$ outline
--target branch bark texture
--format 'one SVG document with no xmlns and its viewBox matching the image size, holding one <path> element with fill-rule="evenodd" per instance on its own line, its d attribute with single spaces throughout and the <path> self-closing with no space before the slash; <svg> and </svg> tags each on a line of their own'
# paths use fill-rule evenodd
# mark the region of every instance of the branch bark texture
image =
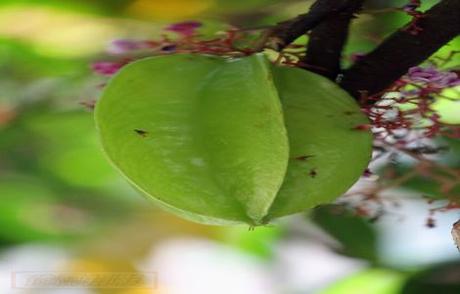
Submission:
<svg viewBox="0 0 460 294">
<path fill-rule="evenodd" d="M 311 7 L 308 13 L 299 15 L 296 18 L 279 23 L 270 30 L 268 38 L 268 46 L 278 51 L 280 51 L 295 40 L 320 24 L 326 19 L 332 17 L 337 16 L 337 13 L 349 9 L 356 2 L 361 2 L 363 1 L 351 0 L 317 0 Z"/>
<path fill-rule="evenodd" d="M 408 71 L 409 68 L 418 65 L 427 59 L 441 47 L 460 34 L 460 0 L 442 0 L 425 13 L 417 20 L 408 24 L 403 28 L 395 32 L 374 50 L 365 56 L 344 72 L 340 85 L 352 95 L 358 98 L 363 95 L 372 95 L 380 92 L 384 90 Z"/>
<path fill-rule="evenodd" d="M 351 22 L 355 15 L 362 7 L 364 0 L 354 0 L 352 1 L 347 1 L 347 5 L 344 9 L 331 13 L 319 24 L 310 32 L 309 39 L 307 46 L 307 52 L 305 58 L 301 60 L 302 67 L 326 77 L 334 81 L 341 70 L 342 52 L 348 37 L 349 27 Z"/>
</svg>

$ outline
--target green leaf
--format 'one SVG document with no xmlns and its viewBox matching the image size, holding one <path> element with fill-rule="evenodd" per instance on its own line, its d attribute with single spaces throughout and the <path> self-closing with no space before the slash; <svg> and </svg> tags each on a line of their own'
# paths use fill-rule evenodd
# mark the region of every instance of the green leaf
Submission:
<svg viewBox="0 0 460 294">
<path fill-rule="evenodd" d="M 353 129 L 358 125 L 369 124 L 368 120 L 361 112 L 357 104 L 347 93 L 332 82 L 323 77 L 301 69 L 282 67 L 274 67 L 275 81 L 282 103 L 286 126 L 289 138 L 290 154 L 288 169 L 285 180 L 270 211 L 270 217 L 278 217 L 304 211 L 322 203 L 328 203 L 344 193 L 357 181 L 364 171 L 371 157 L 372 149 L 372 135 L 367 131 L 361 131 Z"/>
<path fill-rule="evenodd" d="M 457 277 L 460 270 L 460 262 L 454 262 L 438 264 L 428 269 L 422 271 L 416 274 L 409 279 L 402 289 L 401 294 L 430 294 L 434 293 L 451 294 L 456 294 L 460 293 L 460 279 Z"/>
<path fill-rule="evenodd" d="M 368 221 L 355 215 L 342 206 L 338 205 L 323 205 L 325 206 L 320 206 L 313 210 L 311 217 L 315 223 L 334 238 L 341 243 L 343 252 L 346 254 L 354 257 L 363 258 L 373 262 L 377 261 L 377 234 Z"/>
<path fill-rule="evenodd" d="M 329 80 L 299 69 L 271 67 L 263 55 L 258 55 L 230 60 L 217 57 L 181 54 L 143 59 L 126 66 L 111 80 L 96 107 L 96 121 L 105 151 L 116 167 L 139 189 L 166 208 L 186 218 L 205 223 L 224 224 L 241 222 L 256 225 L 268 223 L 272 218 L 303 211 L 320 203 L 329 202 L 344 192 L 358 179 L 370 159 L 371 137 L 368 132 L 352 130 L 358 125 L 369 123 L 353 99 Z"/>
<path fill-rule="evenodd" d="M 187 218 L 207 223 L 220 223 L 243 222 L 258 225 L 267 212 L 283 180 L 288 160 L 287 140 L 280 103 L 271 79 L 269 68 L 263 55 L 234 60 L 227 60 L 216 57 L 188 55 L 175 55 L 171 56 L 148 58 L 128 65 L 110 82 L 96 108 L 96 120 L 105 151 L 111 160 L 134 185 L 161 204 Z"/>
</svg>

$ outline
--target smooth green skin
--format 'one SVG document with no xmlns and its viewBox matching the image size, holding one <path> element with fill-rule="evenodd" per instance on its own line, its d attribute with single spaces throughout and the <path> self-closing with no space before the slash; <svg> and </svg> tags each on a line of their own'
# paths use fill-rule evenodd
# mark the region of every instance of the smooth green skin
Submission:
<svg viewBox="0 0 460 294">
<path fill-rule="evenodd" d="M 288 146 L 280 102 L 273 85 L 268 63 L 262 55 L 256 55 L 242 59 L 229 61 L 216 57 L 188 55 L 173 55 L 143 59 L 126 66 L 109 83 L 96 107 L 96 121 L 105 151 L 117 168 L 139 189 L 167 208 L 189 219 L 201 222 L 217 224 L 238 223 L 260 224 L 267 213 L 282 183 L 287 166 Z M 145 137 L 135 133 L 135 129 L 148 131 Z"/>
<path fill-rule="evenodd" d="M 289 164 L 285 180 L 270 210 L 268 218 L 274 218 L 304 211 L 319 204 L 330 202 L 345 193 L 359 178 L 363 173 L 371 159 L 372 147 L 372 136 L 370 132 L 353 129 L 358 125 L 369 124 L 368 118 L 363 115 L 355 101 L 343 90 L 335 84 L 323 77 L 298 68 L 274 67 L 273 70 L 276 84 L 283 107 L 284 117 L 289 138 L 290 152 Z M 298 158 L 304 156 L 309 156 L 305 161 Z"/>
<path fill-rule="evenodd" d="M 272 218 L 295 213 L 334 199 L 348 189 L 359 177 L 370 159 L 371 137 L 368 132 L 352 130 L 354 126 L 368 122 L 353 100 L 333 83 L 312 73 L 292 68 L 272 68 L 261 54 L 230 61 L 217 57 L 193 55 L 173 55 L 143 59 L 124 67 L 109 83 L 96 107 L 96 122 L 105 151 L 113 163 L 135 186 L 167 209 L 191 220 L 211 224 L 247 223 L 253 226 L 268 223 Z M 145 137 L 135 133 L 135 129 L 146 131 Z M 313 156 L 304 160 L 294 159 L 302 156 Z M 317 176 L 310 175 L 313 168 Z"/>
</svg>

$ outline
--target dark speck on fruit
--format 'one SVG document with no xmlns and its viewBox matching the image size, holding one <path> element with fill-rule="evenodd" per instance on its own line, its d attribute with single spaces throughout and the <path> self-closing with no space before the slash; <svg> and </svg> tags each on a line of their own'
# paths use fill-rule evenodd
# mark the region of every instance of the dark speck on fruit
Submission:
<svg viewBox="0 0 460 294">
<path fill-rule="evenodd" d="M 295 157 L 294 159 L 296 160 L 305 161 L 310 158 L 315 156 L 313 155 L 303 155 L 301 156 Z"/>
<path fill-rule="evenodd" d="M 142 137 L 147 137 L 148 133 L 147 131 L 140 129 L 134 129 L 134 132 L 137 132 L 135 133 Z"/>
<path fill-rule="evenodd" d="M 309 173 L 309 175 L 311 178 L 315 178 L 317 176 L 317 172 L 315 168 L 313 169 L 311 169 Z"/>
</svg>

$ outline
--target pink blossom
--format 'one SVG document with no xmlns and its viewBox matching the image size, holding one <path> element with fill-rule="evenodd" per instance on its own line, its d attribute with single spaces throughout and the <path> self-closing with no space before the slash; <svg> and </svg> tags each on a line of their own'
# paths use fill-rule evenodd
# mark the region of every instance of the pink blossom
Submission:
<svg viewBox="0 0 460 294">
<path fill-rule="evenodd" d="M 115 74 L 123 65 L 124 64 L 114 62 L 110 62 L 102 61 L 100 62 L 96 62 L 92 64 L 92 70 L 97 74 L 109 76 Z"/>
<path fill-rule="evenodd" d="M 142 49 L 148 47 L 147 43 L 143 41 L 139 41 L 124 39 L 120 39 L 112 41 L 107 51 L 110 53 L 115 54 L 121 54 L 136 50 Z"/>
<path fill-rule="evenodd" d="M 411 82 L 416 83 L 426 84 L 431 87 L 440 89 L 443 88 L 452 87 L 460 84 L 460 79 L 456 73 L 447 71 L 443 72 L 433 67 L 423 68 L 418 66 L 410 68 L 407 77 Z"/>
<path fill-rule="evenodd" d="M 195 21 L 183 21 L 185 22 L 176 23 L 172 24 L 165 28 L 165 30 L 175 32 L 184 36 L 192 36 L 197 31 L 195 30 L 202 26 L 202 23 Z"/>
</svg>

